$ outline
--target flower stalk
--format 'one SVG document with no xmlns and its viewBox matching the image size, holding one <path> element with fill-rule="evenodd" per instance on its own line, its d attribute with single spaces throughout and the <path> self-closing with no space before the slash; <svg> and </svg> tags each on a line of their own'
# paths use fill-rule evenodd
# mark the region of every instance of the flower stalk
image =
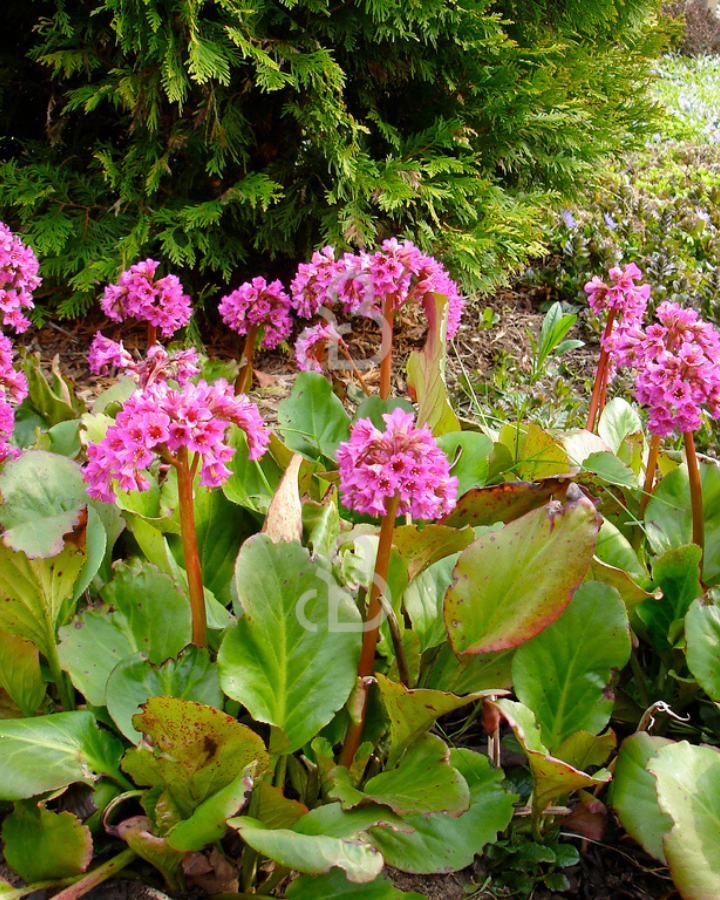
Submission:
<svg viewBox="0 0 720 900">
<path fill-rule="evenodd" d="M 192 619 L 192 644 L 205 648 L 207 641 L 207 626 L 203 584 L 197 540 L 194 511 L 194 493 L 193 488 L 194 472 L 189 463 L 189 456 L 187 446 L 181 446 L 177 454 L 178 464 L 176 468 L 178 483 L 180 524 Z"/>
<path fill-rule="evenodd" d="M 242 355 L 243 360 L 243 364 L 235 382 L 235 394 L 236 396 L 246 393 L 252 383 L 252 362 L 259 325 L 254 325 L 249 328 L 247 333 Z"/>
<path fill-rule="evenodd" d="M 602 341 L 603 345 L 600 354 L 588 413 L 587 430 L 594 431 L 598 421 L 601 402 L 604 407 L 604 400 L 609 372 L 609 353 L 605 346 L 606 340 L 611 335 L 615 316 L 615 310 L 610 308 Z"/>
<path fill-rule="evenodd" d="M 704 535 L 704 522 L 702 492 L 697 454 L 695 449 L 693 431 L 683 433 L 685 453 L 688 470 L 692 513 L 693 541 L 701 549 L 700 570 L 702 570 L 705 540 Z"/>
<path fill-rule="evenodd" d="M 363 680 L 372 674 L 383 609 L 381 599 L 381 595 L 386 587 L 399 497 L 396 495 L 388 501 L 386 513 L 382 519 L 374 573 L 369 592 L 362 646 L 358 669 L 359 689 L 362 693 L 358 718 L 349 724 L 339 762 L 345 767 L 350 768 L 359 745 L 364 722 L 367 704 L 368 684 Z"/>
<path fill-rule="evenodd" d="M 383 305 L 383 329 L 387 337 L 387 348 L 383 339 L 383 355 L 381 360 L 380 383 L 380 397 L 383 401 L 389 399 L 391 387 L 392 365 L 392 341 L 395 305 L 395 299 L 394 295 L 388 295 L 384 298 Z"/>
</svg>

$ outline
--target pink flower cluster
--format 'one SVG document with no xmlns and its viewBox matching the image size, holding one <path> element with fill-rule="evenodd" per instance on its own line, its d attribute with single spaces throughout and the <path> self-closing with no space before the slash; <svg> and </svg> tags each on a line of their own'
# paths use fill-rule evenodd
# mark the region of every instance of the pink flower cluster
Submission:
<svg viewBox="0 0 720 900">
<path fill-rule="evenodd" d="M 322 252 L 314 254 L 311 263 L 301 265 L 291 287 L 294 306 L 303 316 L 312 316 L 322 305 L 331 307 L 336 301 L 350 314 L 375 318 L 382 314 L 382 303 L 386 297 L 392 296 L 395 310 L 411 302 L 424 302 L 432 292 L 446 295 L 449 301 L 448 336 L 452 338 L 457 332 L 464 304 L 457 287 L 442 265 L 432 257 L 424 255 L 411 241 L 398 242 L 395 238 L 383 242 L 381 250 L 374 253 L 345 254 L 336 261 L 332 247 L 325 247 Z"/>
<path fill-rule="evenodd" d="M 654 435 L 665 436 L 677 430 L 683 433 L 695 431 L 700 427 L 703 405 L 712 419 L 720 418 L 720 337 L 713 327 L 702 320 L 694 310 L 682 308 L 677 303 L 663 302 L 655 312 L 660 323 L 653 323 L 644 330 L 637 324 L 624 332 L 614 345 L 612 352 L 615 363 L 636 368 L 635 398 L 649 407 L 649 429 Z"/>
<path fill-rule="evenodd" d="M 126 350 L 121 342 L 112 341 L 98 332 L 91 345 L 88 356 L 88 362 L 91 373 L 106 375 L 111 367 L 125 370 L 143 389 L 153 384 L 174 381 L 181 386 L 200 372 L 197 353 L 193 348 L 168 352 L 161 344 L 154 344 L 148 349 L 145 360 L 137 360 Z"/>
<path fill-rule="evenodd" d="M 15 370 L 13 364 L 13 349 L 10 341 L 5 335 L 0 335 L 0 463 L 9 457 L 16 457 L 21 452 L 16 448 L 12 448 L 8 443 L 13 431 L 14 423 L 14 412 L 10 401 L 17 403 L 21 402 L 27 395 L 28 391 L 27 384 L 24 374 Z"/>
<path fill-rule="evenodd" d="M 100 443 L 89 445 L 87 449 L 88 461 L 83 473 L 89 496 L 110 502 L 115 499 L 113 481 L 122 490 L 146 490 L 150 484 L 143 474 L 158 454 L 167 462 L 176 461 L 176 455 L 183 446 L 196 456 L 192 465 L 199 465 L 201 484 L 212 487 L 221 485 L 231 474 L 226 464 L 234 454 L 234 449 L 225 443 L 225 435 L 230 424 L 235 424 L 246 433 L 251 460 L 262 456 L 270 438 L 255 405 L 244 396 L 235 397 L 232 386 L 222 379 L 211 385 L 202 380 L 196 384 L 186 383 L 181 390 L 175 390 L 166 383 L 156 383 L 143 390 L 138 390 L 129 398 Z"/>
<path fill-rule="evenodd" d="M 3 315 L 2 324 L 12 328 L 17 333 L 23 333 L 31 324 L 21 309 L 33 309 L 32 293 L 41 283 L 42 279 L 38 275 L 39 264 L 33 250 L 22 242 L 6 225 L 0 222 L 0 311 Z"/>
<path fill-rule="evenodd" d="M 110 319 L 120 322 L 127 316 L 146 322 L 159 329 L 164 336 L 170 336 L 189 322 L 192 312 L 189 297 L 183 293 L 183 288 L 178 278 L 171 274 L 155 280 L 155 272 L 160 262 L 148 259 L 132 266 L 121 275 L 117 285 L 107 286 L 100 302 L 103 310 Z"/>
<path fill-rule="evenodd" d="M 284 290 L 281 282 L 276 280 L 268 284 L 264 278 L 257 277 L 247 282 L 231 293 L 222 298 L 218 308 L 225 324 L 241 335 L 246 335 L 252 326 L 261 326 L 264 332 L 261 343 L 262 348 L 272 349 L 288 338 L 292 330 L 291 303 L 290 297 Z"/>
<path fill-rule="evenodd" d="M 322 353 L 326 344 L 331 343 L 337 345 L 344 344 L 342 337 L 332 322 L 322 322 L 316 325 L 306 328 L 301 334 L 295 345 L 295 350 L 298 367 L 303 371 L 310 370 L 322 372 L 322 367 L 318 355 Z"/>
<path fill-rule="evenodd" d="M 448 458 L 437 446 L 427 425 L 418 428 L 414 426 L 413 415 L 398 408 L 391 413 L 382 415 L 386 426 L 384 433 L 378 430 L 369 419 L 360 419 L 352 429 L 350 440 L 340 445 L 337 454 L 340 476 L 340 488 L 345 506 L 364 514 L 383 516 L 388 512 L 388 501 L 395 497 L 399 499 L 397 515 L 408 514 L 417 519 L 433 519 L 450 511 L 455 507 L 458 479 L 450 476 Z"/>
</svg>

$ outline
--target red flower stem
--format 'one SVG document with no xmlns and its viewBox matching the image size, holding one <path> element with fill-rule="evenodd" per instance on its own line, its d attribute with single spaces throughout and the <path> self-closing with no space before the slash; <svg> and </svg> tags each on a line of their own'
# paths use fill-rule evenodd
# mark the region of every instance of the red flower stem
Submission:
<svg viewBox="0 0 720 900">
<path fill-rule="evenodd" d="M 148 339 L 148 348 L 154 346 L 157 342 L 157 327 L 148 323 L 147 341 Z"/>
<path fill-rule="evenodd" d="M 587 425 L 587 430 L 593 431 L 595 426 L 599 406 L 603 390 L 606 386 L 607 382 L 609 355 L 603 346 L 600 353 L 590 404 Z M 603 340 L 611 334 L 615 315 L 615 310 L 611 309 L 608 314 L 608 318 L 603 336 Z"/>
<path fill-rule="evenodd" d="M 363 641 L 358 669 L 358 679 L 364 679 L 372 674 L 380 625 L 379 620 L 382 610 L 380 597 L 387 580 L 398 502 L 398 498 L 394 497 L 389 501 L 387 511 L 382 520 L 373 580 L 370 588 L 365 622 L 374 622 L 377 618 L 378 624 L 363 632 Z M 350 768 L 359 744 L 366 712 L 368 686 L 361 683 L 362 698 L 358 722 L 351 721 L 340 756 L 339 764 Z"/>
<path fill-rule="evenodd" d="M 700 570 L 702 571 L 704 548 L 704 522 L 702 493 L 699 467 L 694 442 L 693 432 L 685 432 L 683 435 L 689 479 L 691 502 L 693 530 L 693 542 L 701 548 Z"/>
<path fill-rule="evenodd" d="M 370 396 L 371 393 L 368 387 L 350 354 L 347 347 L 344 342 L 340 342 L 339 345 L 341 351 L 351 365 L 354 372 L 358 379 L 360 384 L 367 396 Z"/>
<path fill-rule="evenodd" d="M 247 333 L 243 351 L 244 364 L 239 373 L 235 383 L 235 395 L 244 394 L 252 383 L 252 368 L 251 364 L 254 353 L 256 337 L 259 329 L 259 325 L 252 325 Z"/>
<path fill-rule="evenodd" d="M 654 480 L 659 454 L 661 439 L 659 435 L 653 435 L 650 448 L 646 470 L 645 480 L 638 514 L 638 518 L 642 520 L 647 506 L 653 490 Z"/>
<path fill-rule="evenodd" d="M 391 386 L 392 366 L 392 344 L 394 313 L 394 304 L 395 300 L 394 295 L 389 295 L 385 297 L 383 304 L 383 318 L 384 322 L 383 333 L 383 355 L 381 360 L 380 383 L 380 395 L 381 399 L 385 400 L 389 399 Z M 387 348 L 384 347 L 387 339 Z"/>
<path fill-rule="evenodd" d="M 188 449 L 183 446 L 178 451 L 179 466 L 177 470 L 181 534 L 187 577 L 192 619 L 192 643 L 200 647 L 206 647 L 206 613 L 202 578 L 195 525 L 193 483 L 193 476 L 188 461 Z"/>
</svg>

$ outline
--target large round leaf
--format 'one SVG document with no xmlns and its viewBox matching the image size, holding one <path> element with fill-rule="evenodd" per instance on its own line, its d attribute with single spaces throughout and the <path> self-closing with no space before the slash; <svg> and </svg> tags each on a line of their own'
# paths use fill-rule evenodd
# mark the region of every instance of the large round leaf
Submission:
<svg viewBox="0 0 720 900">
<path fill-rule="evenodd" d="M 491 770 L 487 757 L 467 749 L 455 749 L 450 752 L 450 764 L 464 776 L 470 792 L 470 808 L 457 819 L 444 813 L 429 815 L 408 815 L 403 817 L 405 824 L 415 829 L 410 833 L 383 827 L 373 827 L 370 831 L 372 841 L 382 852 L 387 863 L 404 871 L 424 874 L 457 871 L 472 863 L 475 855 L 489 842 L 496 840 L 498 831 L 504 830 L 512 819 L 514 796 L 502 787 L 503 774 L 501 770 Z"/>
<path fill-rule="evenodd" d="M 292 450 L 314 460 L 322 456 L 333 459 L 340 442 L 348 440 L 350 420 L 340 400 L 333 392 L 331 383 L 318 372 L 305 371 L 296 376 L 290 397 L 278 405 L 278 423 L 285 444 Z"/>
<path fill-rule="evenodd" d="M 118 764 L 122 749 L 120 742 L 107 731 L 99 729 L 94 716 L 85 709 L 29 719 L 0 720 L 0 800 L 22 799 L 62 788 L 74 782 L 92 783 L 97 775 L 104 774 L 121 781 Z"/>
<path fill-rule="evenodd" d="M 615 589 L 597 582 L 586 582 L 576 591 L 570 604 L 558 619 L 534 638 L 517 649 L 512 666 L 513 685 L 518 699 L 535 712 L 545 746 L 552 752 L 564 741 L 576 732 L 583 730 L 596 734 L 608 723 L 612 709 L 612 700 L 602 699 L 613 668 L 621 669 L 629 660 L 631 648 L 628 618 L 625 606 Z"/>
<path fill-rule="evenodd" d="M 713 700 L 720 702 L 720 608 L 715 605 L 703 605 L 698 599 L 692 603 L 685 619 L 685 631 L 687 643 L 687 662 L 691 672 L 701 686 Z M 718 596 L 720 591 L 710 592 Z"/>
<path fill-rule="evenodd" d="M 674 826 L 663 838 L 663 846 L 673 880 L 685 900 L 714 900 L 720 896 L 720 755 L 715 748 L 704 746 L 694 746 L 685 741 L 663 747 L 647 764 L 648 769 L 657 778 L 656 788 L 660 809 L 671 817 Z"/>
<path fill-rule="evenodd" d="M 74 814 L 66 811 L 58 813 L 47 810 L 44 803 L 33 800 L 16 802 L 14 810 L 4 821 L 2 832 L 4 844 L 3 852 L 7 863 L 27 882 L 66 878 L 84 873 L 92 858 L 93 843 L 90 831 Z"/>
<path fill-rule="evenodd" d="M 273 543 L 267 535 L 260 534 L 248 540 L 239 554 L 236 566 L 236 579 L 240 618 L 236 627 L 227 632 L 218 655 L 221 684 L 226 694 L 244 705 L 256 720 L 269 723 L 281 729 L 287 738 L 289 751 L 295 750 L 311 739 L 345 703 L 355 683 L 361 640 L 361 618 L 352 597 L 339 587 L 331 573 L 318 562 L 311 561 L 309 554 L 298 542 Z"/>
<path fill-rule="evenodd" d="M 453 649 L 458 653 L 475 653 L 495 651 L 517 646 L 537 634 L 557 618 L 567 606 L 574 591 L 582 581 L 593 554 L 599 526 L 594 504 L 571 485 L 565 505 L 555 502 L 527 514 L 498 531 L 485 534 L 462 552 L 455 569 L 455 582 L 446 595 L 444 617 Z"/>
<path fill-rule="evenodd" d="M 89 608 L 79 615 L 75 621 L 60 630 L 59 654 L 63 667 L 68 671 L 75 686 L 93 705 L 104 706 L 106 701 L 106 685 L 111 672 L 122 659 L 141 651 L 156 665 L 176 656 L 191 641 L 191 621 L 188 600 L 174 585 L 172 579 L 151 565 L 138 563 L 131 566 L 120 566 L 113 581 L 102 590 L 103 606 Z"/>
</svg>

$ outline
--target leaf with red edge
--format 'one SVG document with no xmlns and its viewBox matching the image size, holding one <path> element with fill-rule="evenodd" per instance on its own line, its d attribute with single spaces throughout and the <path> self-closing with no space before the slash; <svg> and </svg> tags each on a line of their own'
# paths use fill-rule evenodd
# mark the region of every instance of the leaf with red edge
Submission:
<svg viewBox="0 0 720 900">
<path fill-rule="evenodd" d="M 422 527 L 411 525 L 400 526 L 394 530 L 393 543 L 407 566 L 408 582 L 410 582 L 434 563 L 439 561 L 466 548 L 474 539 L 474 534 L 471 528 L 456 529 L 440 525 L 429 524 Z"/>
<path fill-rule="evenodd" d="M 582 581 L 594 552 L 599 526 L 599 519 L 593 503 L 574 487 L 568 490 L 566 503 L 553 502 L 496 531 L 481 536 L 460 555 L 454 572 L 455 582 L 447 592 L 444 605 L 444 619 L 453 649 L 459 654 L 490 652 L 517 646 L 533 637 L 558 618 L 570 602 L 573 593 Z"/>
<path fill-rule="evenodd" d="M 441 524 L 456 527 L 467 525 L 474 527 L 494 524 L 498 522 L 509 523 L 553 500 L 564 501 L 569 486 L 572 482 L 570 478 L 561 476 L 541 479 L 533 482 L 521 481 L 503 483 L 469 491 L 460 498 L 454 510 L 440 521 Z"/>
<path fill-rule="evenodd" d="M 16 802 L 12 813 L 5 819 L 2 832 L 5 859 L 12 869 L 27 882 L 66 878 L 79 875 L 86 870 L 92 858 L 93 843 L 90 831 L 76 816 L 69 812 L 56 813 L 46 809 L 44 802 L 31 799 Z"/>
</svg>

